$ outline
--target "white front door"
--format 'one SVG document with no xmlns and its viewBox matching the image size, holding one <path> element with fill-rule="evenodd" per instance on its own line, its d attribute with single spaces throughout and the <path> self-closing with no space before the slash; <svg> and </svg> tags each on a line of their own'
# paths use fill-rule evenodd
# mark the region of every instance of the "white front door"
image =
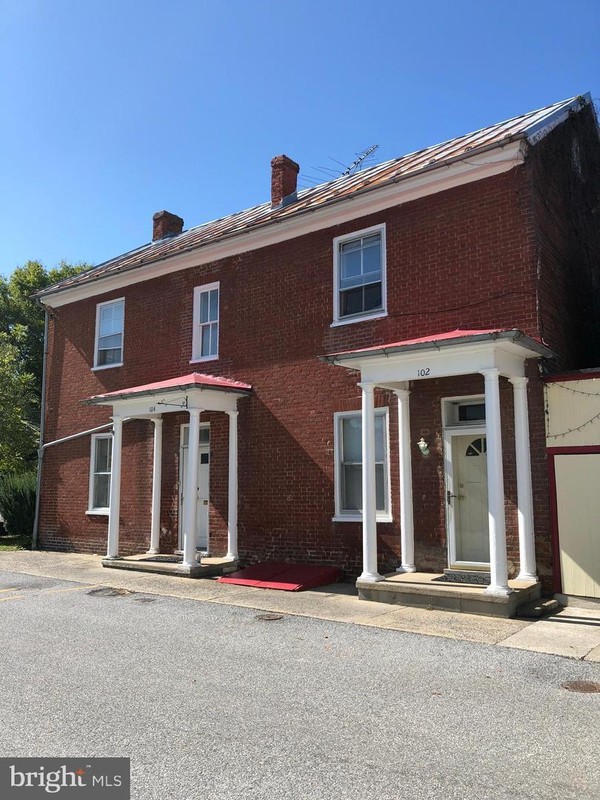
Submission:
<svg viewBox="0 0 600 800">
<path fill-rule="evenodd" d="M 475 565 L 489 564 L 489 533 L 487 477 L 487 454 L 486 437 L 484 433 L 470 433 L 451 436 L 451 470 L 447 482 L 447 506 L 449 517 L 450 549 L 450 566 Z"/>
<path fill-rule="evenodd" d="M 198 477 L 196 511 L 197 550 L 208 552 L 209 546 L 209 487 L 210 451 L 210 430 L 208 424 L 201 424 L 198 447 L 199 451 Z M 179 549 L 183 550 L 184 532 L 186 528 L 184 497 L 187 490 L 187 464 L 189 440 L 189 425 L 182 425 L 181 432 L 179 483 Z"/>
</svg>

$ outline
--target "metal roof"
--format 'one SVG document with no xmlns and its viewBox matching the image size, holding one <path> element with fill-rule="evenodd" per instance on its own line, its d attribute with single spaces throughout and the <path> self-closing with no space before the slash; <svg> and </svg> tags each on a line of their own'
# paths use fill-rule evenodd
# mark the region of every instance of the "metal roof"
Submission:
<svg viewBox="0 0 600 800">
<path fill-rule="evenodd" d="M 114 391 L 90 397 L 84 402 L 88 404 L 102 404 L 109 400 L 127 399 L 133 397 L 167 393 L 193 389 L 208 389 L 231 392 L 248 393 L 252 389 L 251 385 L 235 380 L 195 372 L 187 375 L 161 381 Z"/>
<path fill-rule="evenodd" d="M 235 236 L 309 212 L 427 171 L 521 139 L 535 143 L 571 112 L 579 110 L 591 102 L 590 95 L 586 94 L 539 109 L 363 170 L 298 192 L 296 200 L 283 206 L 274 208 L 268 202 L 187 230 L 176 236 L 149 243 L 60 282 L 39 292 L 38 297 L 52 294 L 188 252 L 229 237 Z"/>
<path fill-rule="evenodd" d="M 435 351 L 445 347 L 468 344 L 489 342 L 498 340 L 516 343 L 542 356 L 550 357 L 554 355 L 551 350 L 539 341 L 528 336 L 518 329 L 461 329 L 392 343 L 336 353 L 324 356 L 320 359 L 332 364 L 367 357 L 375 357 L 386 356 L 424 350 Z"/>
</svg>

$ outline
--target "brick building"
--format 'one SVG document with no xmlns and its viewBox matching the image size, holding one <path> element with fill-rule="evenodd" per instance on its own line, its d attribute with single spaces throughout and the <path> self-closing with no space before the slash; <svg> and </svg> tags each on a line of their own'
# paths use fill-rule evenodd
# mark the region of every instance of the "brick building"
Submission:
<svg viewBox="0 0 600 800">
<path fill-rule="evenodd" d="M 513 577 L 536 586 L 552 577 L 542 373 L 593 365 L 600 352 L 597 316 L 598 179 L 600 158 L 597 122 L 589 96 L 569 100 L 308 190 L 296 191 L 298 165 L 284 155 L 272 159 L 272 201 L 184 232 L 182 219 L 165 211 L 154 215 L 154 241 L 39 293 L 48 315 L 41 492 L 37 537 L 40 548 L 102 553 L 112 558 L 145 552 L 182 555 L 182 569 L 193 570 L 199 550 L 249 563 L 269 559 L 339 565 L 368 596 L 386 573 L 463 571 L 471 582 L 489 572 L 487 594 L 506 597 Z"/>
</svg>

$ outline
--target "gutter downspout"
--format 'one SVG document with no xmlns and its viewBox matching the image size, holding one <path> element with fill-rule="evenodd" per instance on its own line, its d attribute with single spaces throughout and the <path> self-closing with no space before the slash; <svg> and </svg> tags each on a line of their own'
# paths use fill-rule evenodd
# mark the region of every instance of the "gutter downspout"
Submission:
<svg viewBox="0 0 600 800">
<path fill-rule="evenodd" d="M 48 307 L 44 306 L 45 317 L 44 328 L 43 360 L 42 375 L 40 422 L 39 444 L 38 451 L 37 479 L 34 522 L 32 536 L 32 550 L 37 549 L 39 526 L 41 485 L 44 448 L 43 449 L 45 418 L 46 373 L 46 368 L 48 344 L 49 315 Z"/>
</svg>

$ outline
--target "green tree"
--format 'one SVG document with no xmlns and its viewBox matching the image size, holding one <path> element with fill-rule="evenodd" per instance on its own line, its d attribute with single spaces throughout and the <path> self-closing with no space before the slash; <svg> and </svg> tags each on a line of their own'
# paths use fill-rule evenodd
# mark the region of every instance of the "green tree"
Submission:
<svg viewBox="0 0 600 800">
<path fill-rule="evenodd" d="M 14 270 L 8 278 L 0 277 L 0 473 L 19 472 L 34 465 L 39 427 L 44 338 L 44 310 L 40 303 L 31 298 L 33 294 L 88 267 L 84 264 L 70 265 L 62 261 L 56 268 L 48 269 L 36 261 L 30 261 Z"/>
</svg>

